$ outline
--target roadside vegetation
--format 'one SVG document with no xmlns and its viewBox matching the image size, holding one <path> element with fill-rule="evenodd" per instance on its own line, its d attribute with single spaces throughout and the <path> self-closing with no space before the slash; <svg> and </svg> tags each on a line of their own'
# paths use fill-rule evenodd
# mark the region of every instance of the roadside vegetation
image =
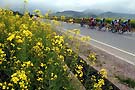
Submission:
<svg viewBox="0 0 135 90">
<path fill-rule="evenodd" d="M 76 77 L 80 80 L 87 90 L 91 89 L 94 90 L 102 90 L 103 87 L 104 89 L 103 90 L 108 90 L 108 87 L 113 90 L 112 85 L 106 83 L 105 78 L 107 78 L 107 73 L 105 69 L 102 69 L 100 72 L 96 71 L 93 72 L 93 69 L 89 68 L 89 66 L 82 60 L 77 59 L 79 58 L 78 53 L 75 53 L 69 46 L 68 48 L 68 44 L 65 40 L 66 38 L 62 36 L 57 34 L 54 29 L 56 27 L 52 26 L 49 22 L 42 22 L 42 15 L 35 20 L 34 17 L 32 19 L 30 16 L 27 12 L 23 15 L 21 16 L 17 14 L 14 14 L 12 11 L 8 10 L 0 9 L 0 29 L 1 27 L 0 34 L 0 85 L 0 89 L 7 90 L 5 89 L 14 90 L 34 90 L 32 89 L 41 90 L 76 90 L 77 87 L 72 83 L 71 84 L 71 79 L 70 72 L 73 72 Z M 96 58 L 95 54 L 91 53 L 88 57 L 90 61 L 94 61 L 97 59 Z M 56 26 L 59 25 L 57 21 L 54 20 L 53 22 Z M 88 68 L 88 71 L 83 71 Z M 37 14 L 40 11 L 36 11 Z M 88 81 L 86 80 L 85 82 L 85 79 L 89 79 Z"/>
</svg>

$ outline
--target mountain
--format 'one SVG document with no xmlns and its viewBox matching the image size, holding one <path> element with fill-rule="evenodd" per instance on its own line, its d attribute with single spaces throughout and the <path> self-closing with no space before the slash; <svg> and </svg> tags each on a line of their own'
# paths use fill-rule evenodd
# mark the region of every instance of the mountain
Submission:
<svg viewBox="0 0 135 90">
<path fill-rule="evenodd" d="M 135 18 L 135 14 L 120 13 L 110 12 L 105 12 L 101 14 L 100 13 L 99 17 L 104 17 L 117 18 L 131 18 L 131 19 Z"/>
<path fill-rule="evenodd" d="M 73 11 L 71 10 L 59 12 L 53 13 L 53 15 L 58 16 L 62 16 L 63 15 L 69 17 L 79 17 L 77 18 L 84 17 L 99 17 L 104 18 L 102 17 L 107 18 L 128 18 L 132 19 L 135 18 L 135 14 L 120 13 L 112 12 L 105 12 L 101 10 L 94 10 L 88 9 L 81 12 L 75 11 Z"/>
<path fill-rule="evenodd" d="M 87 13 L 75 11 L 69 10 L 67 11 L 57 12 L 52 15 L 60 16 L 65 15 L 63 16 L 72 17 L 79 17 L 77 18 L 84 17 L 88 17 L 93 16 L 91 17 L 96 17 L 96 15 L 91 13 Z"/>
<path fill-rule="evenodd" d="M 63 16 L 73 17 L 77 17 L 82 16 L 82 13 L 77 11 L 72 11 L 68 10 L 70 11 L 57 12 L 56 15 L 58 16 L 65 15 Z"/>
<path fill-rule="evenodd" d="M 87 9 L 82 12 L 86 14 L 92 14 L 90 13 L 97 15 L 98 15 L 104 12 L 103 10 L 97 9 Z"/>
</svg>

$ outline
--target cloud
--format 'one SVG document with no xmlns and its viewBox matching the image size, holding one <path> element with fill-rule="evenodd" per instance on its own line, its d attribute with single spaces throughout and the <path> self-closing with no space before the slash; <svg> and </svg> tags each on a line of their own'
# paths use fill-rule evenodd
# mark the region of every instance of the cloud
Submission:
<svg viewBox="0 0 135 90">
<path fill-rule="evenodd" d="M 106 11 L 124 12 L 131 13 L 135 13 L 135 0 L 29 0 L 28 6 L 30 7 L 28 8 L 34 9 L 38 8 L 43 10 L 44 9 L 48 9 L 59 10 L 57 11 L 62 10 L 79 10 L 81 11 L 87 9 L 100 9 Z M 9 4 L 9 6 L 13 7 L 11 8 L 17 7 L 19 8 L 23 6 L 23 1 L 25 0 L 0 0 L 0 6 L 3 7 L 5 5 Z"/>
</svg>

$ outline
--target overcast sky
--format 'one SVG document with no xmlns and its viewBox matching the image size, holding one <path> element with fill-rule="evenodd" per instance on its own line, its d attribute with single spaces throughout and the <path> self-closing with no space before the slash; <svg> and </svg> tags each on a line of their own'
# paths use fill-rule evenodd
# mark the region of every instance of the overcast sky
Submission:
<svg viewBox="0 0 135 90">
<path fill-rule="evenodd" d="M 134 13 L 135 15 L 135 0 L 29 0 L 28 7 L 31 10 L 38 9 L 42 9 L 42 11 L 45 11 L 49 9 L 50 10 L 60 11 L 67 10 L 73 10 L 82 11 L 88 9 L 97 9 L 107 11 L 119 12 L 128 13 Z M 19 8 L 23 8 L 23 1 L 25 0 L 0 0 L 0 7 L 6 7 L 6 8 L 8 7 L 13 8 L 19 10 L 21 9 Z"/>
</svg>

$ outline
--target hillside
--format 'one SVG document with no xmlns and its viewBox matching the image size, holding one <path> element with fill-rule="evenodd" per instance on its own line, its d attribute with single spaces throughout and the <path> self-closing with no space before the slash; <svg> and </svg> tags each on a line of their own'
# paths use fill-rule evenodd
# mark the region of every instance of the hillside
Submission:
<svg viewBox="0 0 135 90">
<path fill-rule="evenodd" d="M 86 9 L 88 10 L 85 10 L 81 12 L 68 10 L 69 11 L 65 11 L 53 13 L 53 15 L 59 16 L 63 15 L 69 17 L 92 17 L 90 16 L 95 17 L 101 17 L 114 18 L 131 18 L 131 19 L 135 18 L 135 14 L 120 13 L 110 12 L 106 12 L 99 10 L 92 10 Z"/>
<path fill-rule="evenodd" d="M 92 16 L 93 17 L 97 17 L 95 14 L 91 13 L 87 13 L 75 11 L 72 11 L 68 10 L 70 11 L 57 12 L 52 15 L 60 16 L 65 15 L 63 16 L 72 17 L 87 17 Z"/>
<path fill-rule="evenodd" d="M 99 15 L 101 17 L 106 17 L 119 18 L 135 18 L 135 14 L 120 13 L 110 12 L 106 12 Z"/>
</svg>

